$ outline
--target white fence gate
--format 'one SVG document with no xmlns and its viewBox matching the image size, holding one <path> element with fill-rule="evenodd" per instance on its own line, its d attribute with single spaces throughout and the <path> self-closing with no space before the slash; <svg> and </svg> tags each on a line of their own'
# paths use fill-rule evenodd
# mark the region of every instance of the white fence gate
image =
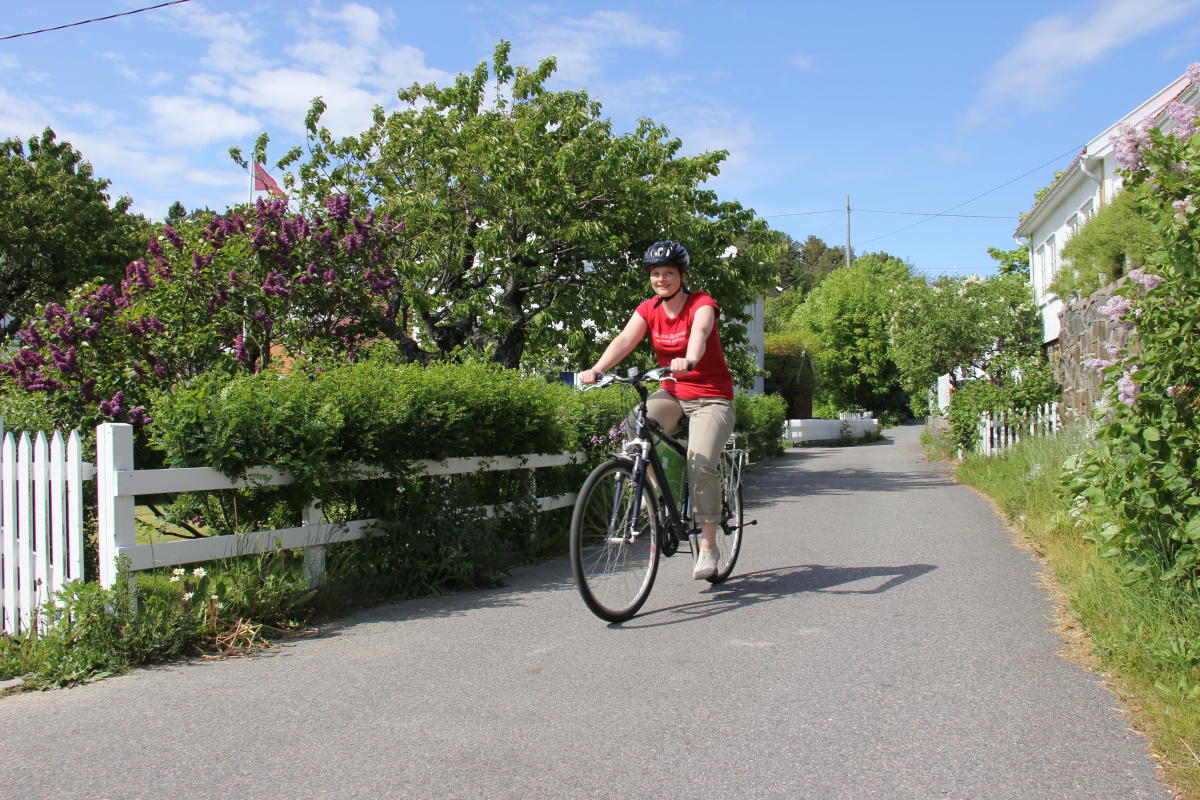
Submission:
<svg viewBox="0 0 1200 800">
<path fill-rule="evenodd" d="M 83 577 L 82 483 L 93 477 L 93 466 L 81 459 L 79 433 L 73 430 L 65 440 L 57 430 L 48 441 L 45 433 L 5 434 L 0 426 L 0 538 L 2 542 L 2 560 L 3 632 L 10 635 L 30 628 L 40 607 L 69 581 Z"/>
<path fill-rule="evenodd" d="M 1011 410 L 994 414 L 986 411 L 980 415 L 976 452 L 985 455 L 997 454 L 1013 446 L 1023 438 L 1053 435 L 1061 428 L 1060 403 L 1046 403 L 1033 409 L 1018 411 Z"/>
</svg>

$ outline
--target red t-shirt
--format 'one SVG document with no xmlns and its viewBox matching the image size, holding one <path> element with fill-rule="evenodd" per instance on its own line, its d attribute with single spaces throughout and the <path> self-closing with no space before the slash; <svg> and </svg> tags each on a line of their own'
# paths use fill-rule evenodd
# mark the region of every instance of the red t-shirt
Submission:
<svg viewBox="0 0 1200 800">
<path fill-rule="evenodd" d="M 672 359 L 686 357 L 687 345 L 693 321 L 697 310 L 705 306 L 713 307 L 719 320 L 720 308 L 706 292 L 689 293 L 680 314 L 673 319 L 668 317 L 663 305 L 654 306 L 658 298 L 649 298 L 637 307 L 636 313 L 646 321 L 652 344 L 660 366 L 669 366 Z M 717 327 L 715 323 L 706 342 L 705 353 L 693 370 L 678 376 L 676 381 L 665 381 L 662 385 L 666 391 L 680 399 L 719 397 L 733 399 L 734 385 L 721 348 Z"/>
</svg>

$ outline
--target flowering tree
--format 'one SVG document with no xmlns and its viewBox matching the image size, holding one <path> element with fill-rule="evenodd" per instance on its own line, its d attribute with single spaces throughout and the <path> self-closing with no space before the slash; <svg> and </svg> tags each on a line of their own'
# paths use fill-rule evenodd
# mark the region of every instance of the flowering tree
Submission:
<svg viewBox="0 0 1200 800">
<path fill-rule="evenodd" d="M 318 98 L 308 117 L 308 154 L 293 150 L 278 164 L 298 167 L 284 182 L 308 205 L 333 192 L 350 194 L 355 208 L 384 208 L 409 222 L 413 252 L 405 278 L 387 294 L 398 324 L 392 336 L 409 361 L 435 361 L 463 348 L 481 352 L 504 366 L 589 364 L 647 291 L 638 260 L 647 245 L 665 237 L 685 242 L 693 257 L 692 282 L 713 295 L 723 307 L 723 341 L 731 350 L 744 340 L 744 310 L 773 279 L 772 262 L 781 245 L 752 211 L 722 200 L 701 184 L 718 173 L 725 151 L 681 157 L 682 143 L 662 127 L 644 119 L 634 132 L 616 136 L 598 104 L 582 91 L 549 91 L 545 85 L 556 67 L 552 58 L 531 70 L 508 63 L 509 44 L 501 42 L 491 65 L 482 64 L 447 87 L 415 86 L 398 93 L 406 107 L 389 115 L 377 108 L 374 124 L 361 134 L 336 141 L 319 122 L 325 106 Z M 737 255 L 721 257 L 736 241 Z"/>
<path fill-rule="evenodd" d="M 1131 345 L 1090 364 L 1104 372 L 1115 402 L 1096 433 L 1096 446 L 1081 459 L 1074 488 L 1091 502 L 1110 507 L 1114 521 L 1099 536 L 1112 552 L 1134 553 L 1139 569 L 1160 568 L 1167 578 L 1196 583 L 1200 578 L 1200 349 L 1193 346 L 1200 323 L 1200 193 L 1200 138 L 1194 109 L 1172 108 L 1170 114 L 1176 125 L 1169 134 L 1153 128 L 1122 128 L 1113 142 L 1131 185 L 1151 187 L 1140 195 L 1142 212 L 1152 220 L 1164 243 L 1100 311 L 1131 329 Z M 1200 63 L 1187 70 L 1194 82 L 1200 82 Z"/>
<path fill-rule="evenodd" d="M 396 265 L 404 256 L 403 224 L 369 213 L 360 218 L 351 214 L 348 196 L 329 197 L 323 210 L 306 215 L 290 212 L 284 200 L 259 201 L 253 206 L 173 228 L 165 225 L 149 242 L 144 257 L 130 263 L 120 283 L 86 283 L 66 303 L 47 303 L 19 334 L 24 346 L 0 360 L 0 385 L 11 424 L 28 427 L 85 425 L 100 421 L 130 422 L 140 427 L 152 422 L 148 406 L 153 394 L 210 369 L 232 373 L 260 371 L 281 357 L 314 362 L 331 357 L 352 358 L 361 346 L 394 325 L 394 313 L 383 299 L 397 282 Z"/>
</svg>

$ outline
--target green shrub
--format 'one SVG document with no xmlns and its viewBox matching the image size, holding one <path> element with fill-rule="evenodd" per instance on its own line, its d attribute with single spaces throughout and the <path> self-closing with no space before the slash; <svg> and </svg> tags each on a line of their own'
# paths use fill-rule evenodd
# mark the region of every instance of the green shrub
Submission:
<svg viewBox="0 0 1200 800">
<path fill-rule="evenodd" d="M 740 393 L 735 396 L 735 410 L 737 420 L 735 430 L 742 435 L 742 445 L 749 449 L 752 460 L 760 460 L 781 454 L 785 446 L 783 438 L 783 428 L 786 421 L 787 402 L 778 395 L 763 394 L 753 395 Z"/>
</svg>

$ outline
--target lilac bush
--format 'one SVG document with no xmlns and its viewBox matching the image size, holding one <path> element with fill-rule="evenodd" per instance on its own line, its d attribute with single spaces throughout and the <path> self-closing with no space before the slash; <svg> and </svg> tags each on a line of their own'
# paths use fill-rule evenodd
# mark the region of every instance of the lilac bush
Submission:
<svg viewBox="0 0 1200 800">
<path fill-rule="evenodd" d="M 1095 446 L 1081 457 L 1071 488 L 1089 502 L 1107 508 L 1112 523 L 1096 537 L 1110 555 L 1124 555 L 1127 567 L 1200 588 L 1200 396 L 1195 379 L 1200 372 L 1200 349 L 1194 345 L 1200 325 L 1200 216 L 1193 198 L 1200 196 L 1200 141 L 1195 110 L 1174 105 L 1167 112 L 1176 126 L 1170 136 L 1156 129 L 1120 133 L 1116 144 L 1129 186 L 1150 185 L 1151 191 L 1138 194 L 1142 213 L 1153 220 L 1163 244 L 1100 311 L 1131 330 L 1131 350 L 1089 362 L 1105 374 L 1113 406 L 1099 410 Z M 1200 63 L 1187 69 L 1192 80 L 1200 82 Z"/>
<path fill-rule="evenodd" d="M 395 314 L 386 294 L 400 279 L 406 244 L 404 225 L 388 216 L 350 214 L 348 197 L 328 197 L 325 214 L 297 215 L 282 199 L 260 200 L 251 206 L 176 227 L 166 226 L 148 242 L 145 254 L 128 265 L 124 279 L 115 284 L 87 284 L 64 305 L 47 304 L 20 334 L 21 347 L 0 359 L 0 387 L 10 408 L 10 426 L 88 426 L 101 421 L 129 422 L 140 428 L 152 423 L 151 397 L 203 372 L 250 373 L 290 364 L 353 359 L 365 345 L 395 327 Z"/>
</svg>

